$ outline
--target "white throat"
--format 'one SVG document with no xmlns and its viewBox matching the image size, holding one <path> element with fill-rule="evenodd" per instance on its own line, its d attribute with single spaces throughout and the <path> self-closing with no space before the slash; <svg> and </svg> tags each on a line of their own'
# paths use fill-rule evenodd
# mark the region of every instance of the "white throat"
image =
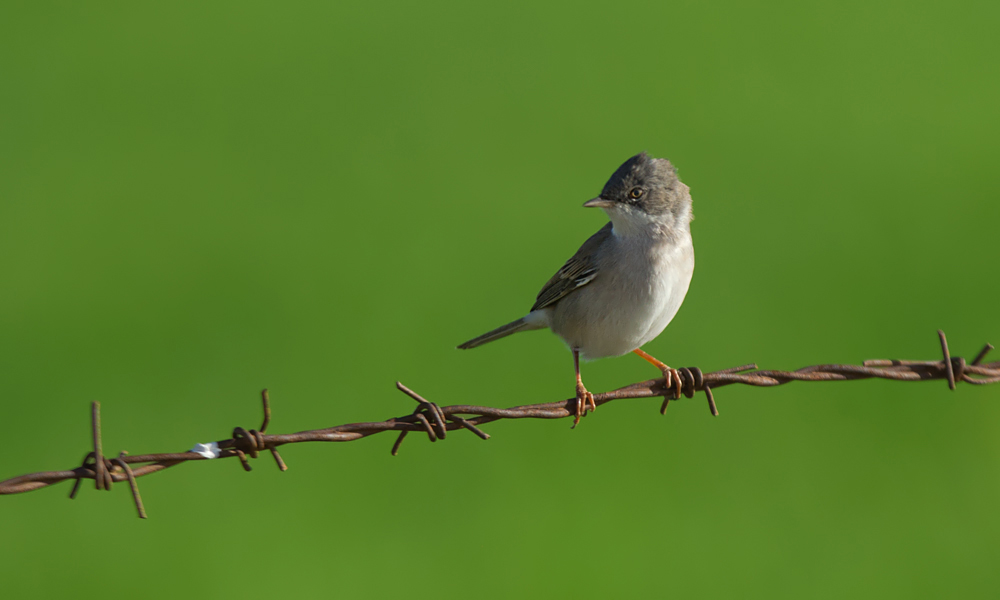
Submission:
<svg viewBox="0 0 1000 600">
<path fill-rule="evenodd" d="M 671 231 L 672 227 L 669 221 L 662 218 L 654 217 L 642 211 L 636 210 L 625 210 L 617 208 L 603 209 L 612 223 L 613 233 L 617 238 L 628 239 L 640 237 L 646 238 L 658 236 L 672 236 L 675 232 Z M 670 216 L 666 218 L 673 220 Z"/>
</svg>

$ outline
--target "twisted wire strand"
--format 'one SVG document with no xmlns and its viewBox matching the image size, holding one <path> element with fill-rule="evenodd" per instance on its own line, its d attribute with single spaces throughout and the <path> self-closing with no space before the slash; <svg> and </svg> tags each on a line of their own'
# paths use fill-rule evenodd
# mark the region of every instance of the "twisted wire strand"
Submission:
<svg viewBox="0 0 1000 600">
<path fill-rule="evenodd" d="M 938 331 L 943 359 L 938 361 L 870 360 L 861 365 L 831 364 L 807 366 L 794 371 L 758 370 L 756 363 L 705 373 L 695 367 L 678 369 L 681 385 L 667 388 L 663 377 L 636 383 L 593 396 L 597 406 L 617 400 L 662 397 L 661 413 L 665 413 L 669 403 L 683 396 L 693 398 L 697 392 L 704 392 L 712 415 L 719 415 L 712 390 L 734 384 L 773 387 L 796 381 L 842 381 L 875 378 L 897 381 L 946 380 L 953 391 L 959 382 L 977 385 L 1000 383 L 1000 361 L 982 364 L 992 345 L 986 344 L 973 361 L 951 356 L 944 332 Z M 399 432 L 391 451 L 394 456 L 409 432 L 424 432 L 432 442 L 445 439 L 448 431 L 465 429 L 484 440 L 491 438 L 478 427 L 491 422 L 507 419 L 560 419 L 574 416 L 576 399 L 503 408 L 469 405 L 440 406 L 427 400 L 398 381 L 396 388 L 417 402 L 417 408 L 410 414 L 377 422 L 355 423 L 288 434 L 266 434 L 271 417 L 268 390 L 261 391 L 264 419 L 260 430 L 235 427 L 231 438 L 216 442 L 220 458 L 237 457 L 246 471 L 251 471 L 250 461 L 266 450 L 271 452 L 280 470 L 288 470 L 277 449 L 281 445 L 308 442 L 348 442 L 388 431 Z M 0 495 L 23 493 L 68 480 L 75 480 L 70 496 L 74 498 L 83 479 L 94 479 L 97 490 L 110 490 L 114 482 L 128 482 L 140 517 L 147 518 L 135 479 L 190 461 L 210 460 L 197 452 L 132 455 L 122 452 L 112 460 L 104 456 L 101 443 L 100 404 L 94 401 L 91 412 L 93 447 L 80 466 L 70 470 L 29 473 L 0 482 Z"/>
</svg>

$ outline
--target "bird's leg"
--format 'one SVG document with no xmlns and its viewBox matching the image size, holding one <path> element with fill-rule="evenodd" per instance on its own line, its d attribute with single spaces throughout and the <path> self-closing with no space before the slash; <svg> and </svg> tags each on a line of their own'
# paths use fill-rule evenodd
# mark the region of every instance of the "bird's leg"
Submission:
<svg viewBox="0 0 1000 600">
<path fill-rule="evenodd" d="M 676 388 L 676 398 L 680 398 L 682 391 L 682 382 L 679 372 L 640 349 L 636 349 L 632 351 L 645 360 L 657 367 L 662 372 L 665 381 L 664 385 L 665 389 Z"/>
<path fill-rule="evenodd" d="M 584 416 L 589 408 L 591 412 L 596 411 L 596 405 L 593 394 L 588 391 L 583 384 L 580 372 L 579 359 L 579 351 L 573 349 L 574 364 L 576 376 L 576 392 L 575 415 L 573 429 L 578 424 L 582 416 Z"/>
</svg>

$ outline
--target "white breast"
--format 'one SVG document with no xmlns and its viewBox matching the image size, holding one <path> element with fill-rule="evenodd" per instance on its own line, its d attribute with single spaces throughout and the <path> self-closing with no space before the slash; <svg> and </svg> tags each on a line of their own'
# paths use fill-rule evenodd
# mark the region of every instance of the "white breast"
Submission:
<svg viewBox="0 0 1000 600">
<path fill-rule="evenodd" d="M 616 248 L 603 259 L 594 281 L 565 297 L 554 306 L 544 310 L 547 323 L 571 348 L 579 350 L 585 358 L 592 359 L 625 354 L 649 342 L 660 334 L 676 314 L 688 290 L 694 267 L 694 255 L 690 235 L 671 242 L 654 242 L 648 238 L 615 237 Z"/>
</svg>

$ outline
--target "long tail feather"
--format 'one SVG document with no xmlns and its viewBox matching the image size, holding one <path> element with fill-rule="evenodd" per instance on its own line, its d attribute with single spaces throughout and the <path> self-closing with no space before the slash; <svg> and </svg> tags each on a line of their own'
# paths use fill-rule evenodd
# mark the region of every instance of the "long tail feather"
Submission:
<svg viewBox="0 0 1000 600">
<path fill-rule="evenodd" d="M 471 349 L 518 332 L 526 330 L 539 329 L 540 325 L 528 323 L 524 318 L 522 318 L 497 328 L 464 343 L 458 346 L 459 349 Z"/>
</svg>

